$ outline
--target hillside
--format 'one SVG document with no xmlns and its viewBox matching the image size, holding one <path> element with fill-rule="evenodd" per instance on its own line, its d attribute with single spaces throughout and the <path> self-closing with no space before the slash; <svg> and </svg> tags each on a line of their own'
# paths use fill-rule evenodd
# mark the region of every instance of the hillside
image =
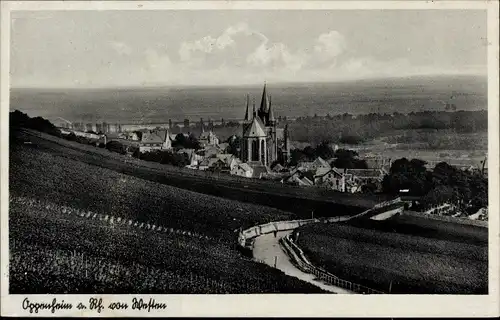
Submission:
<svg viewBox="0 0 500 320">
<path fill-rule="evenodd" d="M 408 219 L 404 217 L 381 221 L 367 220 L 349 223 L 324 225 L 318 224 L 303 226 L 298 229 L 299 235 L 298 244 L 315 265 L 321 266 L 339 277 L 383 291 L 402 294 L 486 294 L 488 290 L 488 229 L 471 226 L 446 224 L 443 228 L 439 222 L 422 219 Z"/>
<path fill-rule="evenodd" d="M 11 144 L 9 177 L 10 186 L 9 237 L 11 251 L 10 258 L 10 293 L 123 293 L 127 292 L 148 293 L 203 293 L 320 292 L 320 290 L 308 284 L 287 276 L 276 270 L 244 258 L 235 248 L 237 230 L 239 226 L 290 218 L 292 214 L 272 208 L 242 203 L 188 191 L 123 174 L 68 158 L 63 153 L 50 153 L 33 145 Z M 138 226 L 155 225 L 156 229 Z"/>
</svg>

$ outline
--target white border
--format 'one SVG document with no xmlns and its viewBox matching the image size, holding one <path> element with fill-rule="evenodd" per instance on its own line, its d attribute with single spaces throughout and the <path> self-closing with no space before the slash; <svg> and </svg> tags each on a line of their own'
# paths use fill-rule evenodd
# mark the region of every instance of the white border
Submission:
<svg viewBox="0 0 500 320">
<path fill-rule="evenodd" d="M 199 1 L 195 2 L 177 1 L 162 2 L 158 1 L 143 2 L 139 1 L 56 1 L 52 2 L 32 1 L 13 2 L 1 1 L 1 108 L 0 112 L 1 128 L 0 136 L 1 146 L 0 170 L 1 186 L 1 315 L 31 315 L 20 307 L 24 295 L 8 295 L 8 152 L 9 76 L 10 12 L 16 10 L 191 10 L 244 10 L 248 9 L 289 10 L 333 9 L 337 10 L 358 9 L 477 9 L 488 10 L 488 66 L 489 70 L 488 87 L 489 136 L 488 141 L 489 201 L 489 241 L 489 295 L 481 296 L 453 295 L 387 295 L 383 296 L 313 295 L 141 295 L 146 299 L 152 297 L 168 304 L 168 310 L 159 313 L 128 310 L 123 312 L 106 312 L 99 314 L 90 312 L 80 313 L 76 311 L 55 313 L 41 312 L 36 316 L 119 316 L 304 316 L 388 316 L 392 317 L 411 316 L 423 317 L 436 316 L 461 317 L 472 316 L 496 316 L 500 315 L 499 298 L 499 177 L 499 75 L 499 40 L 499 1 L 474 1 L 293 1 Z M 49 300 L 53 297 L 66 302 L 87 301 L 92 295 L 29 295 L 30 300 Z M 104 301 L 117 300 L 130 302 L 132 295 L 101 295 Z"/>
</svg>

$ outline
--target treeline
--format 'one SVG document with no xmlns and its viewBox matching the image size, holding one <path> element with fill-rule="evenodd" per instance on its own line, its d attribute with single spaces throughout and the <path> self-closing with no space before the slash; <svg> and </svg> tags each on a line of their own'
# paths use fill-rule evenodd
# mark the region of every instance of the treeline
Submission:
<svg viewBox="0 0 500 320">
<path fill-rule="evenodd" d="M 156 150 L 152 151 L 143 153 L 135 152 L 133 156 L 139 159 L 147 161 L 156 162 L 162 164 L 166 164 L 180 167 L 184 167 L 190 164 L 189 158 L 186 153 L 178 153 L 170 151 L 162 150 Z"/>
<path fill-rule="evenodd" d="M 461 210 L 470 214 L 475 213 L 481 208 L 488 206 L 488 178 L 480 171 L 465 171 L 450 165 L 445 162 L 438 163 L 432 170 L 427 170 L 425 161 L 418 159 L 410 159 L 402 158 L 393 162 L 389 172 L 384 178 L 382 184 L 383 192 L 387 194 L 398 195 L 401 190 L 408 190 L 406 194 L 421 197 L 422 208 L 425 209 L 430 207 L 448 202 L 456 205 Z"/>
<path fill-rule="evenodd" d="M 41 117 L 37 117 L 31 118 L 26 114 L 18 110 L 9 113 L 9 128 L 13 129 L 17 127 L 21 127 L 35 130 L 59 137 L 61 136 L 60 130 L 56 127 L 49 121 Z"/>
<path fill-rule="evenodd" d="M 319 117 L 302 117 L 288 123 L 293 141 L 308 142 L 316 144 L 326 140 L 336 143 L 356 144 L 399 130 L 425 129 L 446 130 L 451 130 L 457 133 L 470 133 L 487 131 L 487 125 L 488 119 L 486 110 L 479 111 L 458 111 L 454 112 L 438 111 L 430 111 L 414 112 L 406 114 L 396 112 L 392 114 L 384 114 L 374 113 L 359 115 L 354 115 L 347 113 L 333 116 Z"/>
<path fill-rule="evenodd" d="M 333 150 L 333 149 L 328 141 L 323 141 L 315 147 L 307 146 L 303 149 L 295 149 L 291 150 L 289 166 L 295 166 L 301 162 L 308 162 L 316 160 L 319 157 L 326 161 L 333 159 L 329 164 L 334 167 L 338 168 L 353 169 L 367 169 L 368 166 L 365 160 L 359 159 L 359 155 L 355 150 L 341 149 Z"/>
</svg>

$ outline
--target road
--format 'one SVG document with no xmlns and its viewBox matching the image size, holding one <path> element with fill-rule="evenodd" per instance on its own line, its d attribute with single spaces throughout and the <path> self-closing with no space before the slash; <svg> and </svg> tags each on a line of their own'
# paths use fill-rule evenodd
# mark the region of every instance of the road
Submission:
<svg viewBox="0 0 500 320">
<path fill-rule="evenodd" d="M 254 258 L 262 261 L 268 265 L 274 267 L 275 261 L 276 259 L 276 268 L 282 271 L 286 274 L 310 283 L 332 293 L 347 294 L 353 294 L 354 292 L 330 285 L 320 280 L 316 280 L 316 276 L 302 271 L 293 265 L 285 253 L 280 246 L 279 239 L 292 232 L 292 230 L 286 231 L 279 232 L 275 238 L 273 233 L 263 235 L 256 238 L 254 245 L 253 254 Z"/>
</svg>

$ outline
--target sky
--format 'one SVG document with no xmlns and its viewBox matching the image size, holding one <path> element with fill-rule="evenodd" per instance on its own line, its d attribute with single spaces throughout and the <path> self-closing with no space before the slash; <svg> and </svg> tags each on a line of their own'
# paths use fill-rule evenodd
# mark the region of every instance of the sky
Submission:
<svg viewBox="0 0 500 320">
<path fill-rule="evenodd" d="M 486 11 L 458 10 L 319 10 L 297 11 L 275 10 L 200 10 L 166 11 L 17 11 L 11 13 L 11 87 L 122 87 L 148 85 L 221 85 L 260 84 L 264 82 L 312 82 L 439 74 L 487 74 Z"/>
</svg>

